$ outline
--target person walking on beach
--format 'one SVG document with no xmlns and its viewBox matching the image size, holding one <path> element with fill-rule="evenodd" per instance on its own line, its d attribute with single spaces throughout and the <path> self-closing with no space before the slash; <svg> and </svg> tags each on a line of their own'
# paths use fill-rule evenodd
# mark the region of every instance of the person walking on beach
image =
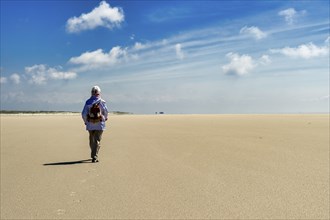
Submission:
<svg viewBox="0 0 330 220">
<path fill-rule="evenodd" d="M 98 154 L 103 131 L 105 130 L 105 122 L 108 118 L 108 110 L 105 101 L 101 97 L 101 90 L 99 86 L 93 86 L 91 92 L 91 96 L 86 102 L 83 109 L 82 113 L 82 117 L 84 122 L 89 133 L 89 146 L 90 144 L 92 163 L 99 162 L 98 158 Z"/>
</svg>

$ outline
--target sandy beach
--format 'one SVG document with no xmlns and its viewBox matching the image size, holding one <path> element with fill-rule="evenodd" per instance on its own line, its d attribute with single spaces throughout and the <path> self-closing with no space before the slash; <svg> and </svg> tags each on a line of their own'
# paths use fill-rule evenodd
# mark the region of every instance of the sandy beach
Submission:
<svg viewBox="0 0 330 220">
<path fill-rule="evenodd" d="M 59 115 L 1 115 L 1 219 L 329 219 L 329 115 L 152 115 L 133 115 L 109 116 L 108 129 L 104 132 L 99 155 L 100 163 L 91 163 L 89 156 L 88 134 L 79 115 Z"/>
</svg>

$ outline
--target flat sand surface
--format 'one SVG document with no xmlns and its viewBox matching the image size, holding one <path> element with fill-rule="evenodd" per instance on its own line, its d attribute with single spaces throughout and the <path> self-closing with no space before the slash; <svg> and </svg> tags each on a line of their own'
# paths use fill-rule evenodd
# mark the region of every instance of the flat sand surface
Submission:
<svg viewBox="0 0 330 220">
<path fill-rule="evenodd" d="M 1 115 L 1 219 L 329 219 L 329 114 L 318 115 L 144 115 L 110 116 L 108 127 L 103 136 L 101 149 L 99 153 L 100 163 L 90 163 L 89 158 L 88 134 L 79 115 L 43 115 L 35 116 Z"/>
</svg>

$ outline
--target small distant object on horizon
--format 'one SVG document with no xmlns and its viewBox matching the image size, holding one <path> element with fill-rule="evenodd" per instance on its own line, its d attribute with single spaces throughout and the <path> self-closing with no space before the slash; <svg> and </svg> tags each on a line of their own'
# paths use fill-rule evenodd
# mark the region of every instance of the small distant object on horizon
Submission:
<svg viewBox="0 0 330 220">
<path fill-rule="evenodd" d="M 130 112 L 114 111 L 109 112 L 116 115 L 123 115 L 130 114 L 134 114 Z"/>
<path fill-rule="evenodd" d="M 158 112 L 160 113 L 156 112 L 154 113 L 157 114 L 164 114 L 164 112 Z"/>
</svg>

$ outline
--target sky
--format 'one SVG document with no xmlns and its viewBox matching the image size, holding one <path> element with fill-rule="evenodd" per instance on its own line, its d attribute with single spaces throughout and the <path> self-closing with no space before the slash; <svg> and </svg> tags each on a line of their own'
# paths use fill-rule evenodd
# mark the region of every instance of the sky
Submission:
<svg viewBox="0 0 330 220">
<path fill-rule="evenodd" d="M 1 110 L 30 110 L 81 111 L 85 102 L 90 96 L 90 90 L 95 85 L 101 86 L 102 96 L 111 111 L 123 111 L 138 114 L 153 114 L 161 111 L 170 114 L 235 114 L 302 113 L 329 113 L 329 46 L 330 40 L 329 1 L 325 0 L 278 1 L 274 0 L 256 1 L 251 0 L 239 1 L 164 1 L 128 1 L 124 0 L 110 1 L 80 0 L 72 1 L 35 1 L 1 0 L 1 79 Z"/>
</svg>

